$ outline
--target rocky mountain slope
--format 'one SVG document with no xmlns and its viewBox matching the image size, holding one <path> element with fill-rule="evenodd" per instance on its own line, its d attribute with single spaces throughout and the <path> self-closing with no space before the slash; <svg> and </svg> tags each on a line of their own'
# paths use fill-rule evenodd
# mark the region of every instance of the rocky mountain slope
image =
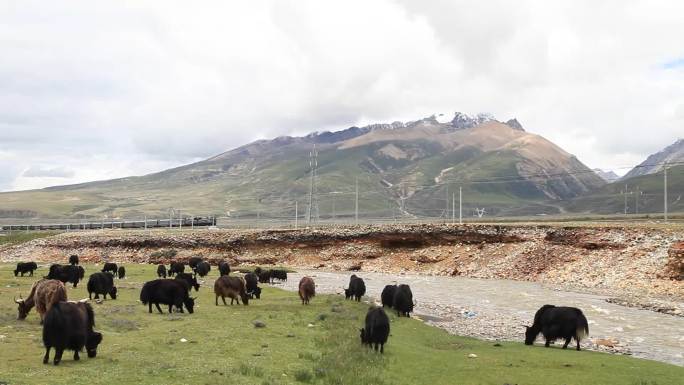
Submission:
<svg viewBox="0 0 684 385">
<path fill-rule="evenodd" d="M 193 215 L 214 214 L 258 218 L 292 218 L 299 203 L 299 215 L 303 215 L 310 187 L 310 154 L 315 145 L 318 166 L 316 184 L 318 209 L 312 217 L 351 216 L 354 210 L 356 183 L 359 187 L 359 208 L 362 217 L 440 217 L 450 216 L 455 191 L 462 186 L 464 214 L 469 215 L 477 208 L 485 208 L 487 215 L 514 215 L 558 212 L 556 201 L 573 198 L 600 188 L 606 183 L 577 159 L 543 137 L 526 132 L 516 119 L 500 122 L 490 115 L 482 114 L 473 117 L 456 112 L 453 116 L 438 114 L 416 121 L 353 127 L 338 132 L 318 132 L 302 137 L 279 137 L 272 140 L 260 140 L 193 164 L 144 176 L 29 191 L 0 194 L 0 210 L 30 210 L 39 216 L 72 217 L 168 216 L 171 208 Z"/>
<path fill-rule="evenodd" d="M 614 182 L 620 178 L 616 173 L 611 170 L 607 171 L 600 169 L 596 168 L 592 170 L 595 171 L 598 176 L 608 183 L 610 183 Z"/>
<path fill-rule="evenodd" d="M 680 139 L 673 143 L 661 151 L 651 155 L 643 162 L 626 174 L 622 179 L 628 179 L 633 177 L 657 173 L 662 170 L 665 162 L 678 164 L 676 163 L 684 162 L 684 139 Z"/>
</svg>

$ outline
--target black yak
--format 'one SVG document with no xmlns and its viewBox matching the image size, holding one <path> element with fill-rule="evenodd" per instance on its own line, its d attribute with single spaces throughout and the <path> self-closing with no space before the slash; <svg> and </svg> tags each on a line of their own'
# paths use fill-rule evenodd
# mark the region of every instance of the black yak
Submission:
<svg viewBox="0 0 684 385">
<path fill-rule="evenodd" d="M 272 269 L 271 272 L 271 280 L 276 279 L 280 280 L 281 281 L 287 281 L 287 270 L 281 269 Z"/>
<path fill-rule="evenodd" d="M 116 263 L 104 263 L 104 265 L 101 271 L 104 272 L 108 272 L 112 274 L 112 275 L 116 275 L 117 273 L 118 267 Z"/>
<path fill-rule="evenodd" d="M 256 299 L 260 299 L 261 290 L 258 286 L 258 279 L 256 274 L 252 273 L 247 273 L 244 277 L 246 284 L 246 290 L 248 295 L 252 298 L 256 297 Z"/>
<path fill-rule="evenodd" d="M 119 266 L 118 271 L 118 278 L 121 279 L 125 278 L 126 272 L 126 270 L 124 266 Z"/>
<path fill-rule="evenodd" d="M 159 278 L 166 278 L 167 276 L 167 270 L 165 266 L 166 265 L 161 264 L 157 266 L 157 274 Z"/>
<path fill-rule="evenodd" d="M 68 264 L 73 265 L 78 265 L 79 263 L 79 259 L 78 255 L 71 255 L 68 260 Z"/>
<path fill-rule="evenodd" d="M 72 283 L 74 288 L 76 288 L 79 281 L 83 278 L 84 270 L 82 270 L 82 267 L 73 265 L 64 265 L 54 264 L 50 266 L 48 275 L 44 278 L 51 279 L 55 279 L 65 283 L 69 282 Z"/>
<path fill-rule="evenodd" d="M 184 283 L 185 284 L 188 291 L 189 292 L 194 286 L 195 292 L 199 290 L 200 286 L 196 279 L 192 274 L 186 273 L 178 273 L 175 278 L 177 280 Z"/>
<path fill-rule="evenodd" d="M 26 318 L 31 309 L 35 306 L 42 323 L 45 315 L 51 308 L 56 303 L 67 300 L 67 292 L 63 283 L 58 280 L 42 279 L 33 284 L 29 296 L 25 299 L 14 300 L 18 305 L 18 319 L 22 320 Z"/>
<path fill-rule="evenodd" d="M 525 345 L 532 345 L 540 332 L 545 337 L 545 346 L 548 347 L 551 342 L 560 338 L 565 340 L 563 348 L 565 350 L 574 337 L 576 344 L 576 350 L 580 351 L 580 343 L 582 338 L 586 337 L 589 333 L 588 322 L 581 310 L 573 307 L 557 307 L 553 305 L 544 305 L 536 312 L 532 326 L 526 326 L 525 341 Z"/>
<path fill-rule="evenodd" d="M 34 262 L 20 262 L 16 264 L 16 268 L 14 271 L 14 275 L 15 277 L 19 275 L 20 273 L 22 277 L 23 277 L 25 273 L 29 273 L 29 276 L 33 276 L 34 271 L 38 268 L 37 264 Z"/>
<path fill-rule="evenodd" d="M 195 271 L 198 264 L 204 260 L 200 257 L 190 257 L 188 261 L 188 266 L 192 269 L 190 270 Z"/>
<path fill-rule="evenodd" d="M 359 302 L 366 291 L 365 283 L 362 278 L 357 277 L 355 274 L 350 277 L 349 287 L 345 291 L 345 298 L 348 299 L 352 298 Z"/>
<path fill-rule="evenodd" d="M 185 265 L 181 262 L 171 262 L 170 267 L 168 271 L 168 276 L 172 276 L 178 273 L 183 273 L 185 270 Z"/>
<path fill-rule="evenodd" d="M 360 335 L 362 344 L 367 344 L 371 347 L 374 347 L 374 351 L 378 351 L 378 345 L 380 348 L 380 352 L 384 354 L 384 345 L 387 341 L 390 331 L 390 326 L 389 319 L 382 307 L 371 307 L 368 311 L 365 320 L 365 328 L 360 329 Z"/>
<path fill-rule="evenodd" d="M 386 285 L 383 290 L 381 294 L 381 300 L 383 308 L 388 307 L 392 308 L 393 306 L 394 301 L 394 297 L 397 287 L 396 283 L 395 285 Z"/>
<path fill-rule="evenodd" d="M 92 299 L 92 294 L 95 293 L 95 299 L 98 299 L 100 294 L 102 294 L 105 300 L 107 295 L 110 295 L 111 299 L 116 299 L 117 289 L 114 285 L 113 281 L 113 277 L 111 274 L 103 272 L 97 272 L 90 275 L 89 280 L 87 284 L 87 289 L 89 294 L 89 298 Z"/>
<path fill-rule="evenodd" d="M 221 297 L 225 306 L 226 304 L 225 297 L 231 298 L 231 306 L 235 300 L 239 305 L 241 299 L 243 305 L 248 305 L 249 299 L 246 292 L 245 281 L 243 278 L 239 277 L 221 276 L 215 282 L 214 288 L 215 296 L 215 305 L 218 306 L 218 298 Z"/>
<path fill-rule="evenodd" d="M 229 275 L 229 274 L 231 270 L 229 265 L 228 262 L 224 261 L 220 262 L 219 261 L 218 267 L 220 275 Z"/>
<path fill-rule="evenodd" d="M 63 350 L 74 350 L 74 360 L 80 360 L 79 353 L 85 346 L 88 357 L 92 358 L 96 357 L 98 345 L 102 342 L 102 335 L 92 329 L 95 323 L 93 310 L 90 304 L 82 302 L 57 302 L 48 312 L 45 317 L 43 328 L 43 341 L 46 351 L 43 360 L 44 364 L 48 364 L 50 349 L 55 347 L 54 365 L 58 365 L 62 358 Z"/>
<path fill-rule="evenodd" d="M 196 274 L 200 276 L 200 277 L 204 277 L 210 272 L 211 268 L 210 264 L 206 261 L 202 261 L 197 264 L 197 265 L 194 270 L 195 270 Z"/>
<path fill-rule="evenodd" d="M 273 280 L 272 274 L 272 270 L 263 270 L 259 268 L 255 269 L 255 274 L 257 274 L 259 282 L 262 283 L 272 283 L 272 278 Z"/>
<path fill-rule="evenodd" d="M 190 297 L 188 293 L 187 286 L 183 282 L 172 279 L 159 279 L 147 282 L 143 286 L 140 295 L 140 300 L 144 305 L 148 305 L 149 313 L 152 313 L 152 305 L 155 305 L 159 313 L 163 313 L 159 305 L 164 304 L 169 306 L 169 313 L 171 313 L 174 305 L 182 314 L 184 305 L 191 315 L 194 310 L 194 298 Z"/>
<path fill-rule="evenodd" d="M 311 298 L 315 296 L 315 285 L 314 280 L 310 277 L 302 277 L 299 283 L 298 290 L 299 296 L 302 301 L 302 304 L 309 304 Z"/>
<path fill-rule="evenodd" d="M 394 297 L 393 302 L 393 307 L 397 312 L 398 317 L 404 316 L 409 317 L 411 312 L 413 312 L 414 303 L 413 300 L 412 292 L 409 285 L 403 284 L 397 286 Z"/>
</svg>

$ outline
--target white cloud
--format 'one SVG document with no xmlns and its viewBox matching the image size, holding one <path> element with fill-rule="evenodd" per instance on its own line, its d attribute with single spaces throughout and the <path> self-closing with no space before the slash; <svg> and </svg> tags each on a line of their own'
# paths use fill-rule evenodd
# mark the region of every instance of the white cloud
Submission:
<svg viewBox="0 0 684 385">
<path fill-rule="evenodd" d="M 21 189 L 146 173 L 203 158 L 259 138 L 345 127 L 369 122 L 418 119 L 438 111 L 491 112 L 501 119 L 517 116 L 526 129 L 549 138 L 592 167 L 613 168 L 632 165 L 680 137 L 684 120 L 684 67 L 676 65 L 684 56 L 678 37 L 684 35 L 684 4 L 673 2 L 618 1 L 604 2 L 557 1 L 402 1 L 376 0 L 335 2 L 303 1 L 204 2 L 202 7 L 167 1 L 75 1 L 57 4 L 40 1 L 7 1 L 0 3 L 0 158 L 12 167 L 0 167 L 0 190 Z M 47 166 L 72 170 L 74 175 L 25 177 L 24 170 Z"/>
</svg>

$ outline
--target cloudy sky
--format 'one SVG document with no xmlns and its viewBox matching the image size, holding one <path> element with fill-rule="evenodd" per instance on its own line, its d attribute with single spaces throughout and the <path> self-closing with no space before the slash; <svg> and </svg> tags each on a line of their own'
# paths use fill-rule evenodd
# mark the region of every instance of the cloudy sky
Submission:
<svg viewBox="0 0 684 385">
<path fill-rule="evenodd" d="M 0 192 L 147 173 L 205 158 L 256 139 L 334 129 L 369 123 L 419 119 L 437 112 L 493 113 L 500 121 L 516 116 L 527 130 L 549 138 L 590 166 L 622 172 L 684 135 L 684 1 L 488 1 L 418 0 L 193 2 L 169 1 L 54 1 L 0 0 Z"/>
</svg>

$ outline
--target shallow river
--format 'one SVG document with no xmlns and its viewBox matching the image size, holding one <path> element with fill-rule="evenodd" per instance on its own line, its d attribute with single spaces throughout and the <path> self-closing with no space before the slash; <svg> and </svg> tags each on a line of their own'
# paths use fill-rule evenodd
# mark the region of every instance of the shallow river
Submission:
<svg viewBox="0 0 684 385">
<path fill-rule="evenodd" d="M 611 340 L 618 345 L 613 350 L 631 353 L 635 356 L 671 363 L 684 367 L 684 318 L 607 303 L 604 296 L 558 290 L 535 283 L 503 280 L 488 280 L 457 277 L 444 277 L 388 274 L 360 272 L 356 274 L 366 281 L 368 300 L 379 302 L 381 291 L 387 283 L 405 283 L 410 285 L 417 303 L 415 314 L 427 322 L 456 334 L 488 339 L 513 340 L 523 341 L 524 329 L 522 324 L 530 324 L 537 309 L 544 304 L 574 306 L 582 309 L 589 322 L 590 335 L 588 340 L 582 342 L 583 347 L 597 349 L 593 342 L 599 339 Z M 287 282 L 282 285 L 285 289 L 296 290 L 300 278 L 305 275 L 313 276 L 319 293 L 343 293 L 342 288 L 347 286 L 351 273 L 300 270 L 289 275 Z M 543 342 L 540 335 L 536 343 Z"/>
</svg>

